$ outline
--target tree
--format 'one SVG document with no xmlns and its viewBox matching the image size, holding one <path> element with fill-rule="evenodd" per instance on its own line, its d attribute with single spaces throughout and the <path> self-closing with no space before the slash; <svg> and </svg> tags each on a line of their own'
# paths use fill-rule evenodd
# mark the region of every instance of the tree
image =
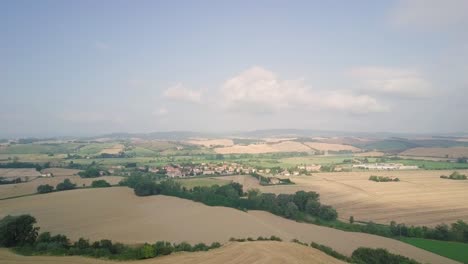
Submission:
<svg viewBox="0 0 468 264">
<path fill-rule="evenodd" d="M 19 216 L 7 216 L 0 220 L 0 246 L 8 247 L 23 246 L 21 245 L 33 244 L 36 240 L 38 233 L 39 227 L 35 227 L 36 222 L 35 218 L 29 215 L 21 215 Z"/>
<path fill-rule="evenodd" d="M 154 194 L 155 187 L 155 183 L 151 181 L 141 181 L 136 184 L 134 189 L 134 193 L 139 196 L 148 196 Z"/>
<path fill-rule="evenodd" d="M 54 189 L 54 187 L 48 184 L 44 184 L 46 185 L 39 185 L 37 188 L 37 192 L 42 194 L 45 193 L 49 193 L 53 191 Z"/>
<path fill-rule="evenodd" d="M 352 216 L 350 216 L 349 221 L 349 223 L 353 224 L 354 222 L 354 217 Z"/>
<path fill-rule="evenodd" d="M 107 181 L 103 180 L 96 180 L 92 182 L 91 186 L 94 188 L 100 188 L 111 187 L 111 186 Z"/>
<path fill-rule="evenodd" d="M 296 204 L 292 202 L 288 202 L 286 205 L 286 207 L 284 213 L 287 218 L 296 219 L 298 215 L 299 211 L 299 210 Z"/>
<path fill-rule="evenodd" d="M 146 243 L 140 248 L 139 253 L 139 258 L 144 259 L 151 258 L 155 257 L 155 251 L 152 245 Z"/>
<path fill-rule="evenodd" d="M 321 204 L 317 201 L 313 199 L 308 199 L 306 205 L 305 212 L 311 215 L 318 215 L 319 209 Z"/>
<path fill-rule="evenodd" d="M 81 177 L 84 178 L 95 178 L 101 176 L 100 171 L 98 168 L 94 167 L 88 167 L 85 171 L 81 171 L 77 174 Z"/>
<path fill-rule="evenodd" d="M 76 184 L 73 184 L 69 179 L 65 179 L 62 183 L 60 183 L 56 186 L 56 190 L 59 191 L 69 190 L 74 189 L 76 188 Z"/>
<path fill-rule="evenodd" d="M 338 215 L 335 209 L 330 206 L 322 205 L 319 210 L 318 216 L 323 219 L 329 221 L 334 220 L 336 219 Z"/>
</svg>

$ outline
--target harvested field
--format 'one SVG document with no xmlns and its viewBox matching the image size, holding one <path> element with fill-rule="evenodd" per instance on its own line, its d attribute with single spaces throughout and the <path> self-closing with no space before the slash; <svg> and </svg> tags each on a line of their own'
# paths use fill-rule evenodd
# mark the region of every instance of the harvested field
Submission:
<svg viewBox="0 0 468 264">
<path fill-rule="evenodd" d="M 230 146 L 234 145 L 233 140 L 231 139 L 196 139 L 192 140 L 186 141 L 191 144 L 199 145 L 207 147 L 220 146 Z"/>
<path fill-rule="evenodd" d="M 106 176 L 98 178 L 82 178 L 78 176 L 57 176 L 55 177 L 41 177 L 36 179 L 29 182 L 14 184 L 0 185 L 0 199 L 36 193 L 39 185 L 47 184 L 51 185 L 55 187 L 59 183 L 64 181 L 64 179 L 70 179 L 72 183 L 76 183 L 78 187 L 86 186 L 90 186 L 93 180 L 105 180 L 111 184 L 117 184 L 123 178 L 119 176 Z"/>
<path fill-rule="evenodd" d="M 186 253 L 186 252 L 174 254 L 168 256 L 139 261 L 123 262 L 108 261 L 81 257 L 57 257 L 41 256 L 25 257 L 14 254 L 6 249 L 0 249 L 0 262 L 15 264 L 40 263 L 44 263 L 57 264 L 61 263 L 74 264 L 111 264 L 120 263 L 143 264 L 190 264 L 195 263 L 216 264 L 220 263 L 233 264 L 247 264 L 252 263 L 259 264 L 300 263 L 309 264 L 333 264 L 344 263 L 313 248 L 287 242 L 258 241 L 258 242 L 230 243 L 220 248 L 206 252 Z"/>
<path fill-rule="evenodd" d="M 338 144 L 325 143 L 315 142 L 305 142 L 304 144 L 314 149 L 321 151 L 348 151 L 357 152 L 361 151 L 360 149 L 350 145 Z"/>
<path fill-rule="evenodd" d="M 0 177 L 11 178 L 20 178 L 25 179 L 23 178 L 28 177 L 32 178 L 40 176 L 42 174 L 33 168 L 24 168 L 26 169 L 20 168 L 22 169 L 14 168 L 0 168 Z"/>
<path fill-rule="evenodd" d="M 52 173 L 55 177 L 60 176 L 72 176 L 77 175 L 80 170 L 76 169 L 58 168 L 48 168 L 41 171 L 43 173 Z"/>
<path fill-rule="evenodd" d="M 419 148 L 415 148 L 409 149 L 400 153 L 400 155 L 407 156 L 433 157 L 448 158 L 455 158 L 468 157 L 468 147 L 450 147 L 446 148 L 438 147 L 429 148 L 421 147 L 417 147 Z"/>
<path fill-rule="evenodd" d="M 124 187 L 115 187 L 104 189 L 84 189 L 45 194 L 0 201 L 0 217 L 10 214 L 30 213 L 36 217 L 43 231 L 49 231 L 55 234 L 62 233 L 74 240 L 84 237 L 94 240 L 105 238 L 126 243 L 132 243 L 153 242 L 159 240 L 165 240 L 175 242 L 187 241 L 191 243 L 219 241 L 224 244 L 231 237 L 251 237 L 277 235 L 286 241 L 296 238 L 302 241 L 312 241 L 329 246 L 342 253 L 349 255 L 358 247 L 379 247 L 386 248 L 392 252 L 410 257 L 425 263 L 456 263 L 448 259 L 392 239 L 367 234 L 347 232 L 334 229 L 297 222 L 279 217 L 265 211 L 255 211 L 245 212 L 231 208 L 206 206 L 200 203 L 173 197 L 159 196 L 138 197 L 134 195 L 131 189 Z M 76 213 L 78 207 L 80 214 Z"/>
<path fill-rule="evenodd" d="M 241 153 L 250 154 L 270 153 L 283 152 L 312 152 L 313 150 L 309 147 L 299 142 L 289 141 L 282 141 L 282 142 L 270 144 L 251 144 L 246 146 L 242 145 L 236 145 L 228 147 L 216 148 L 214 149 L 216 153 L 225 154 L 243 154 Z"/>
<path fill-rule="evenodd" d="M 316 173 L 311 176 L 293 176 L 289 177 L 296 185 L 268 186 L 257 186 L 262 192 L 285 193 L 292 193 L 299 190 L 316 191 L 321 195 L 321 201 L 334 207 L 338 210 L 340 218 L 345 221 L 351 216 L 358 220 L 388 224 L 392 220 L 410 225 L 421 225 L 434 226 L 441 223 L 451 223 L 460 219 L 468 222 L 468 203 L 464 202 L 468 199 L 468 181 L 451 181 L 440 179 L 440 175 L 449 175 L 453 170 L 441 170 L 435 171 L 417 170 L 415 171 L 380 171 L 348 172 Z M 398 177 L 401 182 L 374 182 L 367 179 L 372 175 L 394 177 Z M 468 171 L 458 170 L 463 174 L 468 174 Z"/>
</svg>

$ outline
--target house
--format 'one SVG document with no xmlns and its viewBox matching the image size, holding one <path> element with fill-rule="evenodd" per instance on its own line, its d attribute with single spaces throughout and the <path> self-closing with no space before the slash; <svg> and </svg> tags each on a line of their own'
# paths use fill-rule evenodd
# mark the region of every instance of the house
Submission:
<svg viewBox="0 0 468 264">
<path fill-rule="evenodd" d="M 172 166 L 167 166 L 165 167 L 166 173 L 166 175 L 171 178 L 179 177 L 183 177 L 183 175 L 180 169 Z"/>
</svg>

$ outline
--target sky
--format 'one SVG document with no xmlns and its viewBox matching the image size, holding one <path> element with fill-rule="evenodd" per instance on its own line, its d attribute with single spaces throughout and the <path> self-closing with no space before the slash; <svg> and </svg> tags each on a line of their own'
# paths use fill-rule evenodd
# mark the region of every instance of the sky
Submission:
<svg viewBox="0 0 468 264">
<path fill-rule="evenodd" d="M 441 133 L 468 132 L 468 0 L 352 1 L 107 1 L 47 1 L 1 0 L 0 5 L 0 137 L 21 136 L 66 136 L 95 135 L 114 132 L 194 131 L 207 132 L 221 132 L 284 128 L 366 132 Z"/>
</svg>

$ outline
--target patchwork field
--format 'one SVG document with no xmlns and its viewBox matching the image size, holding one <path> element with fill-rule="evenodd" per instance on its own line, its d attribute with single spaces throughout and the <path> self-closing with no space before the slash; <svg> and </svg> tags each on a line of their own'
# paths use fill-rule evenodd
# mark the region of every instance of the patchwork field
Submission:
<svg viewBox="0 0 468 264">
<path fill-rule="evenodd" d="M 423 148 L 417 147 L 419 148 L 415 148 L 409 149 L 400 153 L 400 155 L 407 156 L 413 156 L 432 157 L 451 158 L 455 158 L 468 157 L 468 147 L 451 147 L 445 148 L 439 147 L 427 148 Z"/>
<path fill-rule="evenodd" d="M 0 262 L 5 263 L 18 264 L 41 263 L 59 264 L 63 263 L 72 264 L 111 264 L 120 263 L 143 264 L 190 264 L 194 263 L 215 264 L 223 263 L 230 264 L 242 264 L 246 263 L 265 264 L 293 263 L 302 264 L 335 264 L 344 263 L 313 248 L 287 242 L 279 242 L 264 241 L 258 242 L 230 243 L 220 248 L 206 252 L 186 253 L 179 253 L 157 258 L 139 261 L 123 262 L 108 261 L 81 257 L 58 257 L 40 256 L 26 257 L 17 255 L 5 249 L 0 249 Z"/>
<path fill-rule="evenodd" d="M 338 210 L 340 218 L 346 221 L 351 215 L 357 220 L 370 221 L 387 224 L 392 220 L 412 225 L 423 225 L 432 226 L 442 223 L 451 223 L 461 219 L 468 222 L 468 203 L 464 202 L 468 199 L 468 181 L 460 181 L 440 179 L 440 175 L 449 175 L 453 170 L 443 170 L 435 171 L 417 170 L 415 171 L 381 171 L 317 173 L 312 176 L 294 176 L 290 178 L 296 185 L 266 186 L 260 186 L 254 181 L 249 181 L 249 187 L 260 188 L 262 192 L 291 193 L 301 190 L 314 191 L 320 193 L 322 202 L 332 205 Z M 367 179 L 372 175 L 394 177 L 398 177 L 401 182 L 374 182 Z M 459 170 L 463 174 L 468 174 L 467 170 Z"/>
<path fill-rule="evenodd" d="M 357 152 L 361 151 L 360 149 L 353 146 L 341 144 L 322 143 L 318 142 L 307 142 L 303 144 L 305 144 L 310 147 L 317 150 L 324 151 L 348 151 Z"/>
<path fill-rule="evenodd" d="M 93 181 L 98 179 L 101 180 L 101 179 L 105 180 L 111 184 L 118 184 L 123 177 L 117 176 L 108 176 L 97 178 L 82 178 L 78 176 L 54 176 L 56 177 L 38 178 L 29 182 L 16 184 L 12 184 L 0 185 L 0 199 L 36 193 L 39 185 L 47 184 L 51 185 L 55 187 L 59 183 L 64 181 L 64 179 L 69 179 L 79 187 L 86 186 L 90 186 Z"/>
<path fill-rule="evenodd" d="M 131 189 L 123 187 L 116 187 L 105 189 L 85 189 L 45 194 L 0 201 L 0 217 L 10 214 L 30 213 L 36 217 L 43 231 L 49 231 L 53 233 L 63 233 L 75 240 L 82 236 L 94 240 L 106 238 L 127 243 L 153 242 L 159 240 L 165 240 L 175 242 L 186 241 L 192 243 L 218 241 L 224 243 L 231 237 L 251 237 L 277 235 L 286 241 L 296 238 L 302 241 L 312 241 L 329 246 L 342 253 L 349 255 L 358 247 L 383 247 L 392 252 L 410 257 L 425 263 L 456 263 L 448 259 L 420 249 L 396 240 L 367 234 L 347 232 L 315 225 L 299 223 L 279 217 L 263 211 L 252 211 L 246 212 L 224 207 L 212 207 L 186 200 L 173 197 L 161 196 L 136 197 Z"/>
<path fill-rule="evenodd" d="M 27 177 L 33 178 L 41 175 L 42 174 L 35 169 L 33 168 L 18 169 L 16 168 L 0 168 L 0 177 L 9 178 L 17 178 L 21 177 L 23 179 Z"/>
<path fill-rule="evenodd" d="M 265 153 L 288 152 L 309 152 L 314 151 L 306 145 L 299 142 L 291 141 L 283 141 L 278 143 L 268 144 L 261 144 L 239 145 L 235 145 L 228 147 L 215 148 L 214 151 L 221 154 L 256 154 Z"/>
<path fill-rule="evenodd" d="M 194 139 L 192 140 L 186 141 L 191 144 L 199 145 L 207 147 L 218 146 L 230 146 L 234 145 L 233 140 L 231 139 Z"/>
<path fill-rule="evenodd" d="M 120 144 L 116 144 L 109 148 L 104 148 L 106 149 L 101 150 L 100 154 L 118 154 L 124 150 L 124 145 Z"/>
</svg>

